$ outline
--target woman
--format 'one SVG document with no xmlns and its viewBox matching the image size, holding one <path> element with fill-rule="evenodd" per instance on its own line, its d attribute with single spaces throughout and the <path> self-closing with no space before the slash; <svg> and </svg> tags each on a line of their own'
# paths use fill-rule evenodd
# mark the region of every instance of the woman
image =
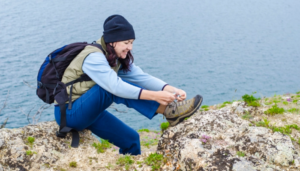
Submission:
<svg viewBox="0 0 300 171">
<path fill-rule="evenodd" d="M 133 43 L 135 39 L 135 34 L 132 25 L 123 17 L 119 15 L 112 15 L 105 20 L 104 25 L 103 37 L 96 42 L 102 46 L 105 54 L 97 48 L 93 46 L 88 46 L 78 54 L 68 67 L 63 76 L 62 82 L 66 83 L 79 77 L 81 74 L 85 73 L 93 80 L 74 84 L 72 92 L 72 109 L 67 109 L 67 126 L 79 130 L 88 129 L 98 136 L 121 148 L 119 153 L 135 155 L 141 154 L 139 135 L 137 132 L 122 122 L 106 110 L 113 102 L 125 104 L 128 108 L 133 108 L 151 120 L 157 113 L 163 114 L 172 127 L 186 118 L 190 116 L 200 107 L 203 98 L 199 95 L 189 100 L 185 100 L 186 96 L 186 92 L 171 86 L 161 80 L 143 72 L 140 68 L 133 63 L 133 57 L 131 53 Z M 60 111 L 59 106 L 55 106 L 55 116 L 57 123 L 60 123 Z M 70 92 L 70 86 L 66 89 Z"/>
</svg>

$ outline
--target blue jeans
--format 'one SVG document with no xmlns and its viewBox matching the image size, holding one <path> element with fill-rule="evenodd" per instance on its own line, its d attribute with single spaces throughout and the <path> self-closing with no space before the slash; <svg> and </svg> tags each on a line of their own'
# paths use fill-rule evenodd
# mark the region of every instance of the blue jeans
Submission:
<svg viewBox="0 0 300 171">
<path fill-rule="evenodd" d="M 156 111 L 160 105 L 156 101 L 144 100 L 139 100 L 127 99 L 116 96 L 108 92 L 96 84 L 89 90 L 79 98 L 73 102 L 71 111 L 70 109 L 69 111 L 66 103 L 66 112 L 67 126 L 75 129 L 79 131 L 85 129 L 89 129 L 93 133 L 98 136 L 109 141 L 111 143 L 119 147 L 120 154 L 126 154 L 137 155 L 141 154 L 140 142 L 139 135 L 136 131 L 125 124 L 109 112 L 105 110 L 107 108 L 114 102 L 118 104 L 122 103 L 123 104 L 130 108 L 133 108 L 148 118 L 151 119 L 156 115 Z M 55 106 L 55 118 L 57 123 L 60 124 L 60 110 L 59 106 Z"/>
</svg>

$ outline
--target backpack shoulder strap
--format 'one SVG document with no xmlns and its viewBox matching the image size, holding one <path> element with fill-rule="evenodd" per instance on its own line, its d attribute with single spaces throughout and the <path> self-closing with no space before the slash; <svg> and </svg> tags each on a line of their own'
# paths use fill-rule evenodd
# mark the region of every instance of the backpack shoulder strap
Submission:
<svg viewBox="0 0 300 171">
<path fill-rule="evenodd" d="M 105 51 L 104 51 L 102 46 L 99 44 L 95 42 L 97 41 L 93 41 L 91 45 L 95 46 L 101 50 L 104 55 L 105 55 Z"/>
</svg>

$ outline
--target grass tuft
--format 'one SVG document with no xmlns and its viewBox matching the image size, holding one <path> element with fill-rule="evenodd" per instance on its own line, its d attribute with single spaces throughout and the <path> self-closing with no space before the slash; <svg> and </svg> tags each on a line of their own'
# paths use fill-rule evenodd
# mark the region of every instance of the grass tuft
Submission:
<svg viewBox="0 0 300 171">
<path fill-rule="evenodd" d="M 152 171 L 157 170 L 159 170 L 164 161 L 164 158 L 162 154 L 153 153 L 151 154 L 145 159 L 145 163 L 149 166 L 152 166 Z"/>
<path fill-rule="evenodd" d="M 286 101 L 282 102 L 284 105 L 288 105 L 288 103 L 289 102 Z"/>
<path fill-rule="evenodd" d="M 141 129 L 137 131 L 139 132 L 145 132 L 149 133 L 150 132 L 149 129 L 143 128 L 145 129 Z"/>
<path fill-rule="evenodd" d="M 169 122 L 165 122 L 161 123 L 160 127 L 161 125 L 161 130 L 162 132 L 168 128 L 169 126 Z"/>
<path fill-rule="evenodd" d="M 202 104 L 201 108 L 205 109 L 210 107 L 207 105 L 203 105 Z"/>
<path fill-rule="evenodd" d="M 295 108 L 291 108 L 291 109 L 286 110 L 291 113 L 299 112 L 299 109 Z"/>
<path fill-rule="evenodd" d="M 273 108 L 270 108 L 266 111 L 264 113 L 269 115 L 282 114 L 284 113 L 282 112 L 286 111 L 282 108 L 280 108 L 276 105 L 278 104 L 276 104 L 271 107 Z"/>
<path fill-rule="evenodd" d="M 73 161 L 69 163 L 69 166 L 72 167 L 77 167 L 77 162 Z"/>
<path fill-rule="evenodd" d="M 107 150 L 105 149 L 111 148 L 111 145 L 108 140 L 101 139 L 101 143 L 95 143 L 95 142 L 91 145 L 96 148 L 98 153 L 103 153 Z"/>
<path fill-rule="evenodd" d="M 249 113 L 249 112 L 245 114 L 242 116 L 242 119 L 248 120 L 252 118 L 252 117 Z"/>
<path fill-rule="evenodd" d="M 237 153 L 236 154 L 240 157 L 244 157 L 245 155 L 245 153 L 241 151 L 237 151 Z"/>
<path fill-rule="evenodd" d="M 26 153 L 26 155 L 31 156 L 34 154 L 38 154 L 36 152 L 29 150 L 27 150 Z"/>
<path fill-rule="evenodd" d="M 121 166 L 125 166 L 125 169 L 128 170 L 129 170 L 130 166 L 130 165 L 134 163 L 134 160 L 131 159 L 131 156 L 127 155 L 123 156 L 122 156 L 117 160 L 116 164 L 120 165 Z"/>
<path fill-rule="evenodd" d="M 260 105 L 261 104 L 257 101 L 261 99 L 259 98 L 255 98 L 252 93 L 252 95 L 244 94 L 246 95 L 242 96 L 242 99 L 249 105 L 247 106 L 259 107 Z"/>
</svg>

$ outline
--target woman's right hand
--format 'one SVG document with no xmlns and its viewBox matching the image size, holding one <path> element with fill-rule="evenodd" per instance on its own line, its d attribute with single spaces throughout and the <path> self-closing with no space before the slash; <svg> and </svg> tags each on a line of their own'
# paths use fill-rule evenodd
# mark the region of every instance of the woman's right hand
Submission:
<svg viewBox="0 0 300 171">
<path fill-rule="evenodd" d="M 142 90 L 140 97 L 140 99 L 149 100 L 153 100 L 161 104 L 162 105 L 167 105 L 175 100 L 176 98 L 174 94 L 166 91 L 156 91 Z"/>
</svg>

